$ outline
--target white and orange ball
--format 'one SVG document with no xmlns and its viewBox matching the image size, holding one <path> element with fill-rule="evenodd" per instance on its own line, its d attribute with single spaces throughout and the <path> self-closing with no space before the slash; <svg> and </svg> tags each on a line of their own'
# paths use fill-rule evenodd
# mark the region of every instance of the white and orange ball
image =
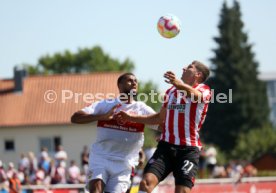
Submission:
<svg viewBox="0 0 276 193">
<path fill-rule="evenodd" d="M 173 38 L 179 34 L 181 28 L 181 24 L 179 19 L 175 16 L 171 14 L 167 14 L 167 15 L 162 16 L 158 21 L 157 27 L 158 31 L 161 35 L 162 36 L 166 38 Z"/>
</svg>

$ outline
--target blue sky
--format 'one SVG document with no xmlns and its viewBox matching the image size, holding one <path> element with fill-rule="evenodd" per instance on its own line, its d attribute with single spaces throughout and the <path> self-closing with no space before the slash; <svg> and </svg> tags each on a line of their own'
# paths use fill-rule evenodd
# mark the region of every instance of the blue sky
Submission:
<svg viewBox="0 0 276 193">
<path fill-rule="evenodd" d="M 103 0 L 99 1 L 91 0 L 46 0 L 48 1 L 27 0 L 21 1 L 12 0 L 8 1 L 0 1 L 0 74 L 0 78 L 11 78 L 13 73 L 13 66 L 24 63 L 35 64 L 41 55 L 52 54 L 68 50 L 75 52 L 80 48 L 91 47 L 98 45 L 113 57 L 122 61 L 128 57 L 134 62 L 136 67 L 135 72 L 139 80 L 152 80 L 159 85 L 160 90 L 164 91 L 167 86 L 163 79 L 163 73 L 168 70 L 174 71 L 179 77 L 182 73 L 181 68 L 196 59 L 210 65 L 209 59 L 214 56 L 211 50 L 216 46 L 212 38 L 218 34 L 217 25 L 219 21 L 219 15 L 223 0 L 173 0 L 169 1 L 161 0 L 139 0 L 134 1 L 122 0 Z M 276 24 L 274 20 L 276 16 L 276 0 L 240 0 L 241 8 L 245 25 L 244 30 L 249 36 L 249 42 L 254 44 L 253 50 L 256 55 L 256 59 L 260 64 L 259 71 L 264 72 L 276 71 L 276 37 Z M 175 14 L 181 21 L 182 27 L 180 34 L 175 39 L 164 39 L 157 33 L 156 24 L 160 16 L 167 13 Z M 228 0 L 229 5 L 233 1 Z"/>
</svg>

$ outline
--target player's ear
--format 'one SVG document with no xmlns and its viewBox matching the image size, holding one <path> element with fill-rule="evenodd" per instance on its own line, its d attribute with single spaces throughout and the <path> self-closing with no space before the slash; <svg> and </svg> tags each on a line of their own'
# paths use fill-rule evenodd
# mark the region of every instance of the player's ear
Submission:
<svg viewBox="0 0 276 193">
<path fill-rule="evenodd" d="M 122 90 L 122 83 L 118 83 L 117 86 L 119 91 L 121 92 Z"/>
<path fill-rule="evenodd" d="M 203 73 L 201 72 L 197 72 L 196 77 L 197 75 L 198 79 L 203 80 Z"/>
</svg>

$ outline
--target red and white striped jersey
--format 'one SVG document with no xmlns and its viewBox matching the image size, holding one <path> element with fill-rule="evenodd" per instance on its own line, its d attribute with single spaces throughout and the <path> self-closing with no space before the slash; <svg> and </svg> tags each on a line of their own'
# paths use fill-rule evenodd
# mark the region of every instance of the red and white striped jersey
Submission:
<svg viewBox="0 0 276 193">
<path fill-rule="evenodd" d="M 186 97 L 183 91 L 177 90 L 174 86 L 167 90 L 164 100 L 163 107 L 167 109 L 166 112 L 166 117 L 161 137 L 161 140 L 177 145 L 196 146 L 201 148 L 201 144 L 199 135 L 199 131 L 205 119 L 211 97 L 211 92 L 209 86 L 203 84 L 199 84 L 192 87 L 199 91 L 203 94 L 203 98 L 201 101 L 197 101 L 191 97 Z"/>
</svg>

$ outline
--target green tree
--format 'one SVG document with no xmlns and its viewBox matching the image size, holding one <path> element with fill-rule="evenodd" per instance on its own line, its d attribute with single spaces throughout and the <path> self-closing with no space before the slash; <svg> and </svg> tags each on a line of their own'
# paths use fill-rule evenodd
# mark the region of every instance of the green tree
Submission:
<svg viewBox="0 0 276 193">
<path fill-rule="evenodd" d="M 263 128 L 255 129 L 250 130 L 249 132 L 245 134 L 241 134 L 238 139 L 237 145 L 233 151 L 232 150 L 232 155 L 234 158 L 247 160 L 251 161 L 257 158 L 263 154 L 268 152 L 272 153 L 276 153 L 276 130 L 269 126 L 264 126 Z"/>
<path fill-rule="evenodd" d="M 138 92 L 141 93 L 143 93 L 144 96 L 137 100 L 141 100 L 143 101 L 148 105 L 152 107 L 158 113 L 161 107 L 161 103 L 158 98 L 158 97 L 160 93 L 159 93 L 157 85 L 150 81 L 147 82 L 139 84 L 139 88 Z M 145 141 L 144 146 L 147 147 L 154 147 L 157 145 L 156 138 L 159 134 L 159 131 L 155 131 L 150 128 L 145 127 Z M 148 100 L 145 100 L 146 99 Z"/>
<path fill-rule="evenodd" d="M 131 60 L 127 59 L 122 62 L 116 59 L 112 58 L 101 49 L 103 48 L 96 46 L 92 48 L 87 48 L 79 49 L 77 53 L 72 53 L 67 50 L 63 53 L 55 53 L 53 56 L 49 55 L 43 56 L 39 58 L 38 62 L 35 66 L 29 65 L 24 65 L 27 69 L 27 70 L 30 75 L 37 74 L 50 74 L 73 73 L 81 73 L 103 71 L 132 71 L 134 68 L 134 64 Z"/>
<path fill-rule="evenodd" d="M 258 79 L 258 64 L 254 58 L 254 54 L 252 51 L 252 45 L 248 43 L 248 36 L 243 30 L 244 25 L 241 19 L 241 13 L 239 3 L 234 1 L 233 7 L 228 7 L 225 1 L 221 11 L 219 26 L 218 24 L 219 36 L 214 38 L 214 39 L 217 44 L 217 48 L 213 50 L 215 55 L 211 60 L 212 64 L 211 69 L 213 73 L 213 76 L 208 83 L 214 91 L 214 95 L 221 93 L 228 94 L 230 88 L 232 91 L 232 103 L 220 103 L 216 101 L 209 106 L 209 110 L 203 132 L 203 138 L 207 143 L 211 142 L 216 144 L 223 150 L 229 151 L 235 147 L 237 140 L 239 134 L 248 132 L 253 128 L 259 128 L 268 122 L 268 117 L 269 111 L 265 84 Z"/>
<path fill-rule="evenodd" d="M 138 99 L 144 101 L 147 105 L 151 106 L 155 111 L 159 111 L 161 107 L 161 101 L 159 101 L 158 97 L 160 93 L 159 94 L 158 87 L 158 86 L 151 81 L 149 81 L 144 83 L 142 82 L 140 83 L 138 89 L 139 87 L 138 92 L 144 94 Z"/>
</svg>

